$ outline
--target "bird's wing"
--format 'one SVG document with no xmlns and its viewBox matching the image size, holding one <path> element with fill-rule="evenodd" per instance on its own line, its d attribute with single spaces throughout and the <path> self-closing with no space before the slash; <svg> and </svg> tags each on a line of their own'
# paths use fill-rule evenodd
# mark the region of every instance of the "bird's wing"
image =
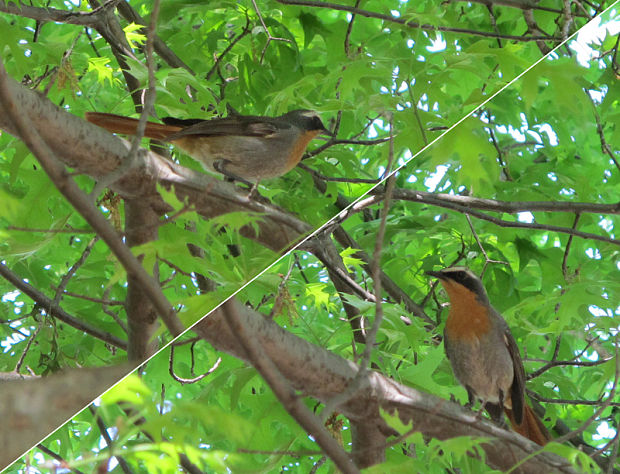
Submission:
<svg viewBox="0 0 620 474">
<path fill-rule="evenodd" d="M 278 130 L 286 127 L 282 124 L 269 117 L 240 116 L 236 117 L 217 118 L 210 120 L 189 120 L 177 121 L 177 119 L 172 119 L 169 124 L 187 126 L 175 134 L 168 137 L 169 141 L 192 135 L 195 136 L 237 136 L 260 137 L 267 137 L 273 134 Z M 164 123 L 169 123 L 169 119 L 164 119 Z"/>
<path fill-rule="evenodd" d="M 177 126 L 184 127 L 188 127 L 195 124 L 206 121 L 203 119 L 180 119 L 172 117 L 165 117 L 161 120 L 167 125 Z"/>
<path fill-rule="evenodd" d="M 525 399 L 525 374 L 523 365 L 519 350 L 515 340 L 508 327 L 506 326 L 504 333 L 504 338 L 510 355 L 512 360 L 514 373 L 512 386 L 511 387 L 511 394 L 512 408 L 515 420 L 518 424 L 522 423 L 523 419 Z"/>
</svg>

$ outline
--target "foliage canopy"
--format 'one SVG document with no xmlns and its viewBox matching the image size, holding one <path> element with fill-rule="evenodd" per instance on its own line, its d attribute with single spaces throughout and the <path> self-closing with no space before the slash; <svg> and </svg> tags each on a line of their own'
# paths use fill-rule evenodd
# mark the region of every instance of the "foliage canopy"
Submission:
<svg viewBox="0 0 620 474">
<path fill-rule="evenodd" d="M 148 194 L 136 183 L 136 196 L 122 189 L 102 158 L 101 169 L 89 173 L 65 156 L 76 143 L 66 139 L 66 150 L 53 149 L 77 183 L 113 227 L 125 237 L 185 327 L 190 327 L 231 295 L 317 348 L 358 363 L 368 341 L 373 369 L 399 383 L 446 400 L 466 401 L 466 392 L 455 380 L 441 345 L 446 299 L 423 272 L 459 263 L 481 274 L 492 303 L 507 319 L 525 360 L 529 400 L 544 407 L 545 423 L 558 437 L 587 423 L 579 441 L 602 452 L 579 451 L 567 442 L 548 447 L 581 471 L 620 466 L 617 459 L 619 269 L 620 127 L 617 6 L 543 0 L 529 6 L 519 2 L 391 2 L 371 0 L 353 5 L 285 0 L 199 3 L 175 0 L 160 4 L 154 48 L 154 117 L 205 118 L 233 114 L 278 115 L 298 107 L 317 110 L 336 137 L 312 142 L 301 167 L 259 186 L 261 210 L 222 201 L 209 212 L 197 199 L 178 193 L 187 182 L 153 178 Z M 334 463 L 255 368 L 190 331 L 151 359 L 135 375 L 124 380 L 7 470 L 64 465 L 86 472 L 175 472 L 195 468 L 210 472 L 334 471 Z M 1 372 L 43 376 L 68 368 L 95 367 L 142 361 L 174 339 L 168 327 L 139 318 L 158 309 L 92 222 L 70 201 L 19 137 L 0 104 L 0 159 L 0 294 Z M 146 29 L 155 8 L 151 1 L 70 4 L 55 1 L 0 5 L 0 57 L 9 76 L 76 117 L 93 110 L 138 116 L 149 84 Z M 370 462 L 378 472 L 442 472 L 447 468 L 482 473 L 488 453 L 479 438 L 453 437 L 447 424 L 442 437 L 410 432 Z M 349 452 L 358 426 L 319 396 L 294 385 L 307 408 L 318 413 L 338 444 Z M 184 168 L 201 171 L 201 165 L 172 147 L 158 149 Z M 374 340 L 367 333 L 377 315 L 374 291 L 380 291 L 382 321 Z M 386 423 L 404 435 L 413 427 L 384 412 Z M 248 192 L 209 176 L 208 180 L 243 198 Z M 92 154 L 104 157 L 115 139 L 109 135 Z M 69 136 L 73 122 L 66 121 L 57 134 Z M 391 190 L 382 179 L 396 169 Z"/>
</svg>

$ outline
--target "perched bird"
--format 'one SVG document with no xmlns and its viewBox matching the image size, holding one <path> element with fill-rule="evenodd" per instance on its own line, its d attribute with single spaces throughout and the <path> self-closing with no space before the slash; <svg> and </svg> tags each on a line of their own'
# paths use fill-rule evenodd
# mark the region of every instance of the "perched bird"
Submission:
<svg viewBox="0 0 620 474">
<path fill-rule="evenodd" d="M 455 267 L 426 273 L 438 278 L 448 295 L 450 302 L 450 308 L 444 331 L 444 344 L 446 353 L 456 378 L 467 390 L 470 407 L 478 398 L 494 421 L 503 424 L 502 410 L 506 413 L 515 431 L 542 446 L 549 441 L 550 437 L 544 425 L 525 401 L 525 374 L 518 347 L 505 320 L 491 305 L 481 281 L 471 270 L 463 267 Z"/>
<path fill-rule="evenodd" d="M 288 172 L 299 163 L 310 141 L 319 134 L 332 135 L 325 127 L 317 113 L 309 110 L 295 110 L 277 117 L 249 116 L 232 116 L 208 120 L 164 118 L 164 124 L 147 122 L 144 136 L 172 143 L 203 164 L 207 169 L 216 171 L 232 179 L 254 184 L 263 179 L 278 177 Z M 138 119 L 105 113 L 87 112 L 85 117 L 88 121 L 113 133 L 136 134 Z"/>
</svg>

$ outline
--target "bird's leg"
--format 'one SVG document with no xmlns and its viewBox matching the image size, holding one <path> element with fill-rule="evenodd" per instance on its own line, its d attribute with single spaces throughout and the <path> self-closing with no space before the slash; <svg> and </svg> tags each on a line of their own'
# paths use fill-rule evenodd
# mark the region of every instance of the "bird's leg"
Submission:
<svg viewBox="0 0 620 474">
<path fill-rule="evenodd" d="M 466 388 L 468 396 L 468 401 L 464 406 L 464 408 L 472 410 L 476 400 L 476 396 L 474 394 L 473 390 L 468 386 L 464 387 Z M 483 402 L 480 408 L 480 409 L 475 411 L 476 413 L 476 420 L 481 419 L 483 410 L 484 410 L 484 404 Z"/>
<path fill-rule="evenodd" d="M 222 174 L 228 180 L 230 180 L 244 183 L 250 187 L 250 190 L 255 184 L 237 175 L 226 169 L 226 165 L 231 162 L 227 160 L 220 159 L 213 162 L 213 168 L 218 172 Z"/>
<path fill-rule="evenodd" d="M 467 404 L 464 405 L 465 408 L 470 409 L 472 408 L 475 402 L 476 397 L 475 397 L 472 389 L 468 386 L 464 387 L 466 388 L 468 396 L 468 400 Z"/>
<path fill-rule="evenodd" d="M 501 406 L 498 404 L 487 402 L 483 404 L 483 408 L 488 412 L 492 420 L 500 425 L 502 423 L 503 413 Z"/>
<path fill-rule="evenodd" d="M 249 181 L 233 173 L 226 169 L 226 164 L 230 162 L 226 160 L 218 160 L 213 163 L 213 168 L 224 176 L 226 181 L 234 181 L 243 183 L 247 185 L 249 188 L 248 200 L 253 200 L 260 196 L 258 193 L 258 189 L 259 179 L 254 182 Z"/>
<path fill-rule="evenodd" d="M 250 191 L 248 195 L 248 199 L 251 200 L 255 199 L 258 194 L 258 186 L 259 182 L 257 180 L 256 182 L 251 184 Z"/>
<path fill-rule="evenodd" d="M 498 403 L 494 403 L 486 402 L 484 406 L 486 410 L 489 414 L 492 420 L 501 427 L 505 429 L 508 428 L 503 415 L 504 409 L 504 395 L 502 390 L 499 390 L 499 399 Z"/>
<path fill-rule="evenodd" d="M 504 392 L 500 388 L 499 393 L 499 400 L 498 409 L 499 413 L 497 418 L 496 420 L 500 426 L 504 429 L 508 430 L 509 428 L 504 416 Z"/>
</svg>

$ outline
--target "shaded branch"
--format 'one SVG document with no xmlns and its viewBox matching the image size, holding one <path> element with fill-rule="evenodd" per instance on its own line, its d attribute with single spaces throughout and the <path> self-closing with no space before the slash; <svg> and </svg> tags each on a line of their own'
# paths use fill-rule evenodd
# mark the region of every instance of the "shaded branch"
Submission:
<svg viewBox="0 0 620 474">
<path fill-rule="evenodd" d="M 0 2 L 0 12 L 33 19 L 39 22 L 56 22 L 87 26 L 90 27 L 97 27 L 103 20 L 107 10 L 113 9 L 118 0 L 113 0 L 90 12 L 61 10 L 53 8 L 43 8 L 35 7 L 22 3 L 5 2 L 5 1 Z"/>
<path fill-rule="evenodd" d="M 563 10 L 543 6 L 539 5 L 537 1 L 521 0 L 447 0 L 449 3 L 468 2 L 478 3 L 489 6 L 500 5 L 520 9 L 530 9 L 544 11 L 553 13 L 562 14 Z M 587 17 L 583 12 L 579 16 Z"/>
<path fill-rule="evenodd" d="M 460 28 L 422 24 L 415 21 L 397 17 L 381 13 L 361 9 L 350 6 L 320 1 L 308 0 L 275 0 L 279 3 L 287 5 L 294 5 L 343 11 L 369 18 L 373 18 L 415 29 L 421 29 L 427 31 L 436 31 L 467 34 L 475 36 L 516 40 L 525 42 L 545 40 L 560 43 L 563 39 L 545 35 L 543 36 L 528 36 L 501 34 Z"/>
<path fill-rule="evenodd" d="M 127 342 L 109 333 L 92 326 L 85 322 L 71 315 L 62 309 L 53 299 L 48 297 L 12 272 L 6 265 L 0 262 L 0 275 L 12 284 L 17 289 L 25 294 L 52 316 L 79 330 L 91 335 L 101 340 L 106 343 L 127 351 Z"/>
<path fill-rule="evenodd" d="M 394 199 L 398 199 L 415 202 L 456 204 L 473 209 L 510 213 L 527 212 L 557 212 L 580 213 L 611 214 L 620 214 L 620 202 L 613 204 L 604 204 L 581 202 L 559 201 L 505 201 L 447 194 L 437 194 L 428 192 L 402 189 L 396 189 L 394 193 Z M 381 195 L 382 190 L 372 190 L 371 194 Z"/>
<path fill-rule="evenodd" d="M 538 230 L 543 230 L 577 236 L 582 238 L 605 242 L 620 246 L 620 240 L 570 228 L 536 223 L 528 223 L 516 221 L 506 221 L 475 210 L 477 204 L 481 209 L 492 203 L 499 203 L 499 201 L 486 200 L 482 203 L 475 203 L 480 199 L 461 196 L 436 195 L 427 192 L 399 189 L 394 192 L 394 199 L 400 199 L 415 202 L 424 203 L 456 211 L 464 214 L 468 214 L 479 219 L 488 221 L 501 227 L 510 228 L 520 228 Z M 594 212 L 600 213 L 604 211 L 613 214 L 617 214 L 620 204 L 605 204 L 599 205 L 587 203 L 574 203 L 570 204 L 549 202 L 543 203 L 533 202 L 529 203 L 501 203 L 507 207 L 498 211 L 511 213 L 531 210 L 525 207 L 517 210 L 512 204 L 523 206 L 531 205 L 532 212 L 552 209 L 556 212 Z M 376 189 L 371 192 L 374 196 L 357 201 L 354 205 L 339 215 L 339 221 L 346 219 L 349 214 L 363 210 L 380 202 L 382 191 Z M 462 199 L 466 201 L 463 205 L 458 201 Z M 458 202 L 452 202 L 456 197 Z M 575 211 L 576 208 L 585 210 Z M 474 201 L 467 202 L 468 198 Z"/>
</svg>

